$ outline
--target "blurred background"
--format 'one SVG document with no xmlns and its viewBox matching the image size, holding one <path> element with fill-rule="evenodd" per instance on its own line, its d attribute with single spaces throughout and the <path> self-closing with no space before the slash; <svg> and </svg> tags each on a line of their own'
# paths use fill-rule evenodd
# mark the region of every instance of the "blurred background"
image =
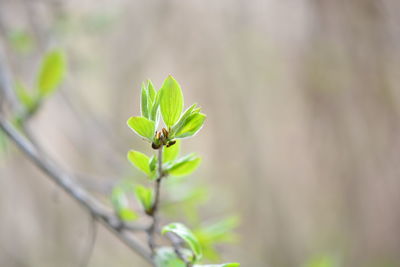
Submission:
<svg viewBox="0 0 400 267">
<path fill-rule="evenodd" d="M 41 58 L 49 48 L 62 47 L 68 58 L 68 76 L 61 89 L 43 105 L 39 112 L 29 123 L 32 134 L 45 151 L 67 171 L 75 173 L 83 185 L 99 197 L 106 199 L 112 185 L 122 179 L 145 179 L 126 161 L 126 152 L 133 148 L 151 153 L 149 147 L 126 127 L 126 118 L 139 114 L 140 83 L 150 78 L 158 89 L 169 73 L 181 83 L 185 98 L 185 107 L 197 101 L 208 116 L 205 126 L 196 137 L 182 142 L 184 152 L 198 151 L 204 163 L 184 184 L 196 188 L 208 188 L 207 201 L 199 206 L 200 223 L 233 215 L 240 217 L 236 242 L 218 247 L 223 260 L 241 262 L 244 267 L 272 266 L 276 267 L 309 266 L 314 262 L 335 261 L 335 266 L 400 267 L 400 60 L 400 2 L 396 0 L 261 0 L 245 1 L 153 0 L 143 1 L 121 0 L 0 0 L 0 55 L 8 64 L 14 79 L 32 87 Z M 0 160 L 0 266 L 77 266 L 90 238 L 91 221 L 87 213 L 32 165 L 11 143 L 2 148 Z M 100 227 L 89 266 L 148 266 L 140 258 Z M 186 220 L 179 210 L 170 216 L 165 212 L 165 221 Z"/>
</svg>

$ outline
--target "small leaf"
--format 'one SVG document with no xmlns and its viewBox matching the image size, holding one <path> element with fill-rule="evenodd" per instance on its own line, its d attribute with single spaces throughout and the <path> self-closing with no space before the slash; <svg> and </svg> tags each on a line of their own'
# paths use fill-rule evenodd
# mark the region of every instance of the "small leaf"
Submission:
<svg viewBox="0 0 400 267">
<path fill-rule="evenodd" d="M 193 113 L 197 105 L 196 103 L 194 104 L 193 104 L 188 108 L 186 110 L 182 115 L 179 120 L 172 128 L 172 132 L 173 134 L 179 129 L 183 126 L 186 120 L 190 115 L 195 114 Z"/>
<path fill-rule="evenodd" d="M 166 162 L 172 161 L 176 159 L 179 153 L 180 149 L 180 141 L 178 140 L 175 141 L 177 142 L 173 145 L 168 147 L 164 147 L 163 154 L 163 160 L 164 164 Z"/>
<path fill-rule="evenodd" d="M 175 176 L 183 176 L 188 175 L 195 171 L 201 162 L 201 158 L 192 153 L 192 154 L 186 156 L 181 158 L 174 162 L 166 166 L 166 169 L 169 174 Z"/>
<path fill-rule="evenodd" d="M 154 260 L 156 265 L 156 267 L 186 267 L 186 264 L 180 259 L 178 257 L 175 252 L 173 248 L 169 247 L 162 247 L 158 249 L 157 249 Z M 191 254 L 189 250 L 183 249 L 179 250 L 184 253 L 182 254 L 188 255 L 186 254 Z"/>
<path fill-rule="evenodd" d="M 141 115 L 146 118 L 149 118 L 149 109 L 148 100 L 149 96 L 148 95 L 148 91 L 144 83 L 142 83 L 141 92 Z"/>
<path fill-rule="evenodd" d="M 143 117 L 132 117 L 128 119 L 127 123 L 130 128 L 137 134 L 149 140 L 150 142 L 153 139 L 155 131 L 155 122 L 147 119 Z"/>
<path fill-rule="evenodd" d="M 154 154 L 150 159 L 149 164 L 149 168 L 151 172 L 155 171 L 156 170 L 157 162 L 157 158 Z"/>
<path fill-rule="evenodd" d="M 153 194 L 152 190 L 146 187 L 140 185 L 136 185 L 138 186 L 135 186 L 135 194 L 138 200 L 139 201 L 146 212 L 150 210 L 152 208 L 153 202 Z"/>
<path fill-rule="evenodd" d="M 164 122 L 167 127 L 172 127 L 178 120 L 182 112 L 183 106 L 183 97 L 182 93 L 181 88 L 177 81 L 170 75 L 165 80 L 160 90 L 160 104 L 161 112 Z"/>
<path fill-rule="evenodd" d="M 194 254 L 195 258 L 195 260 L 199 260 L 201 258 L 202 254 L 201 247 L 198 241 L 192 232 L 184 225 L 180 223 L 172 223 L 163 227 L 162 231 L 162 235 L 168 232 L 171 232 L 175 234 L 185 241 L 186 243 L 190 248 Z"/>
<path fill-rule="evenodd" d="M 27 111 L 31 110 L 36 104 L 37 103 L 37 99 L 32 96 L 21 82 L 17 82 L 15 86 L 16 94 L 19 100 Z"/>
<path fill-rule="evenodd" d="M 159 111 L 160 97 L 160 91 L 158 92 L 159 93 L 155 92 L 155 98 L 151 109 L 150 116 L 151 120 L 156 121 L 156 125 L 158 125 L 159 119 L 159 114 L 158 109 Z"/>
<path fill-rule="evenodd" d="M 151 101 L 149 101 L 152 105 L 154 104 L 157 93 L 150 79 L 149 81 L 148 79 L 147 84 L 149 100 Z"/>
<path fill-rule="evenodd" d="M 40 70 L 37 77 L 37 85 L 39 92 L 40 97 L 46 97 L 53 93 L 55 89 L 59 86 L 63 79 L 65 74 L 66 68 L 66 62 L 64 53 L 60 50 L 54 50 L 49 52 L 45 55 L 41 65 Z"/>
<path fill-rule="evenodd" d="M 121 188 L 117 187 L 116 186 L 113 190 L 111 199 L 112 201 L 113 206 L 119 218 L 124 221 L 130 221 L 134 220 L 139 217 L 138 216 L 129 206 L 129 202 L 124 192 Z"/>
<path fill-rule="evenodd" d="M 130 150 L 127 155 L 128 160 L 138 169 L 146 174 L 146 175 L 151 176 L 151 171 L 149 165 L 149 157 L 146 155 L 140 152 L 134 150 Z"/>
<path fill-rule="evenodd" d="M 194 113 L 187 118 L 181 128 L 177 129 L 175 133 L 175 137 L 178 138 L 184 138 L 194 136 L 202 127 L 207 116 L 201 113 Z"/>
</svg>

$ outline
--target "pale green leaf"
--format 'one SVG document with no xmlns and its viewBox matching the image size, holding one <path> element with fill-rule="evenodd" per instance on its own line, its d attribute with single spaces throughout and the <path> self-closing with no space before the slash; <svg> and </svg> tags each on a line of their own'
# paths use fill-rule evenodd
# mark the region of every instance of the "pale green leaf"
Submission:
<svg viewBox="0 0 400 267">
<path fill-rule="evenodd" d="M 179 129 L 183 126 L 186 120 L 190 115 L 194 114 L 193 112 L 196 108 L 197 104 L 196 103 L 187 108 L 186 110 L 181 116 L 179 120 L 172 128 L 172 134 L 173 134 Z"/>
<path fill-rule="evenodd" d="M 136 185 L 135 188 L 135 193 L 136 197 L 141 204 L 145 211 L 149 211 L 152 207 L 153 203 L 153 193 L 151 189 L 140 185 Z"/>
<path fill-rule="evenodd" d="M 202 252 L 201 247 L 197 239 L 191 231 L 184 225 L 180 223 L 172 223 L 163 227 L 162 231 L 162 235 L 168 232 L 171 232 L 175 234 L 181 238 L 187 244 L 194 254 L 195 255 L 195 259 L 198 260 L 202 257 Z"/>
<path fill-rule="evenodd" d="M 179 153 L 180 149 L 180 140 L 176 140 L 176 142 L 174 145 L 167 147 L 165 145 L 163 152 L 163 161 L 164 163 L 175 160 L 177 157 Z"/>
<path fill-rule="evenodd" d="M 150 141 L 152 141 L 155 133 L 155 122 L 147 119 L 143 117 L 132 117 L 128 119 L 127 123 L 130 128 L 137 134 L 149 140 Z"/>
<path fill-rule="evenodd" d="M 155 259 L 155 261 L 156 267 L 186 267 L 186 264 L 180 259 L 178 257 L 175 252 L 173 248 L 169 247 L 162 247 L 156 250 Z M 185 252 L 186 250 L 181 249 L 181 252 Z"/>
<path fill-rule="evenodd" d="M 151 176 L 151 171 L 149 165 L 149 157 L 146 155 L 138 151 L 132 150 L 130 150 L 127 155 L 128 160 L 138 169 L 146 174 L 146 175 Z"/>
<path fill-rule="evenodd" d="M 175 176 L 183 176 L 188 175 L 195 171 L 200 164 L 202 159 L 194 154 L 190 154 L 177 160 L 170 164 L 166 164 L 166 169 L 169 174 Z"/>
<path fill-rule="evenodd" d="M 114 187 L 111 198 L 114 209 L 116 212 L 119 218 L 124 221 L 130 221 L 134 220 L 138 218 L 138 216 L 129 206 L 129 202 L 127 197 L 122 189 L 118 187 Z"/>
<path fill-rule="evenodd" d="M 19 100 L 24 107 L 27 111 L 31 110 L 37 103 L 37 98 L 31 95 L 24 85 L 20 82 L 17 82 L 15 86 L 16 94 Z"/>
<path fill-rule="evenodd" d="M 167 127 L 172 127 L 178 120 L 182 112 L 183 108 L 183 97 L 182 93 L 181 88 L 177 81 L 170 75 L 165 80 L 160 90 L 160 104 L 161 112 L 164 122 Z"/>
<path fill-rule="evenodd" d="M 45 55 L 40 68 L 37 78 L 37 87 L 39 91 L 39 96 L 44 97 L 49 96 L 61 83 L 65 75 L 66 67 L 66 62 L 64 53 L 60 50 L 54 50 L 49 52 Z"/>
<path fill-rule="evenodd" d="M 142 83 L 141 90 L 141 115 L 146 118 L 149 118 L 149 107 L 148 102 L 149 98 L 148 91 L 144 83 Z"/>
<path fill-rule="evenodd" d="M 207 116 L 201 113 L 194 113 L 187 118 L 183 124 L 178 130 L 177 128 L 175 134 L 174 132 L 175 138 L 182 138 L 194 136 L 202 127 Z"/>
<path fill-rule="evenodd" d="M 149 81 L 148 79 L 147 84 L 149 100 L 151 101 L 149 101 L 152 105 L 155 101 L 155 100 L 157 93 L 150 79 Z"/>
</svg>

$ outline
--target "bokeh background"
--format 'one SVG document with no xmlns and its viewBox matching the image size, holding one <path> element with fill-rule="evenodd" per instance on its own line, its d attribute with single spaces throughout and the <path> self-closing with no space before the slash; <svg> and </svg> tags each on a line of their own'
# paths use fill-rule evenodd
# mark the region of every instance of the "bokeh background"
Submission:
<svg viewBox="0 0 400 267">
<path fill-rule="evenodd" d="M 197 151 L 203 158 L 203 165 L 189 180 L 195 185 L 208 186 L 210 200 L 201 207 L 200 215 L 205 221 L 236 213 L 241 219 L 238 242 L 221 247 L 222 259 L 241 262 L 244 267 L 267 266 L 281 267 L 304 266 L 313 259 L 327 255 L 335 260 L 338 266 L 389 267 L 400 266 L 400 29 L 400 2 L 396 0 L 256 0 L 249 1 L 163 0 L 134 1 L 128 0 L 0 0 L 1 55 L 10 64 L 13 77 L 32 86 L 41 57 L 49 48 L 58 47 L 65 49 L 69 64 L 67 81 L 28 124 L 33 135 L 49 155 L 67 170 L 81 177 L 80 182 L 100 197 L 107 194 L 110 185 L 123 178 L 140 176 L 124 158 L 129 148 L 151 150 L 126 127 L 126 118 L 139 113 L 139 91 L 141 82 L 150 77 L 158 88 L 166 76 L 171 73 L 182 85 L 186 106 L 197 101 L 208 116 L 205 126 L 197 136 L 182 143 L 185 152 Z M 36 169 L 13 145 L 9 144 L 0 154 L 0 266 L 77 266 L 90 236 L 90 219 L 84 210 Z M 100 228 L 89 266 L 147 266 L 143 261 L 107 232 Z"/>
</svg>

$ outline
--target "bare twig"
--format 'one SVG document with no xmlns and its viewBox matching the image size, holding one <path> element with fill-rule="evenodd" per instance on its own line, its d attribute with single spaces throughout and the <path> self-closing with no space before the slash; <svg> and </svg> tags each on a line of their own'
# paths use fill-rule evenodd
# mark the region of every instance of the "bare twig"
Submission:
<svg viewBox="0 0 400 267">
<path fill-rule="evenodd" d="M 120 231 L 125 229 L 124 224 L 104 207 L 99 201 L 94 198 L 85 190 L 78 185 L 70 175 L 64 172 L 53 162 L 41 155 L 32 143 L 23 136 L 8 122 L 0 116 L 0 127 L 6 134 L 32 162 L 46 174 L 52 180 L 62 188 L 80 204 L 88 210 L 94 217 L 97 221 L 101 223 L 129 247 L 149 263 L 154 265 L 150 252 L 146 249 L 135 239 L 125 231 Z"/>
</svg>

